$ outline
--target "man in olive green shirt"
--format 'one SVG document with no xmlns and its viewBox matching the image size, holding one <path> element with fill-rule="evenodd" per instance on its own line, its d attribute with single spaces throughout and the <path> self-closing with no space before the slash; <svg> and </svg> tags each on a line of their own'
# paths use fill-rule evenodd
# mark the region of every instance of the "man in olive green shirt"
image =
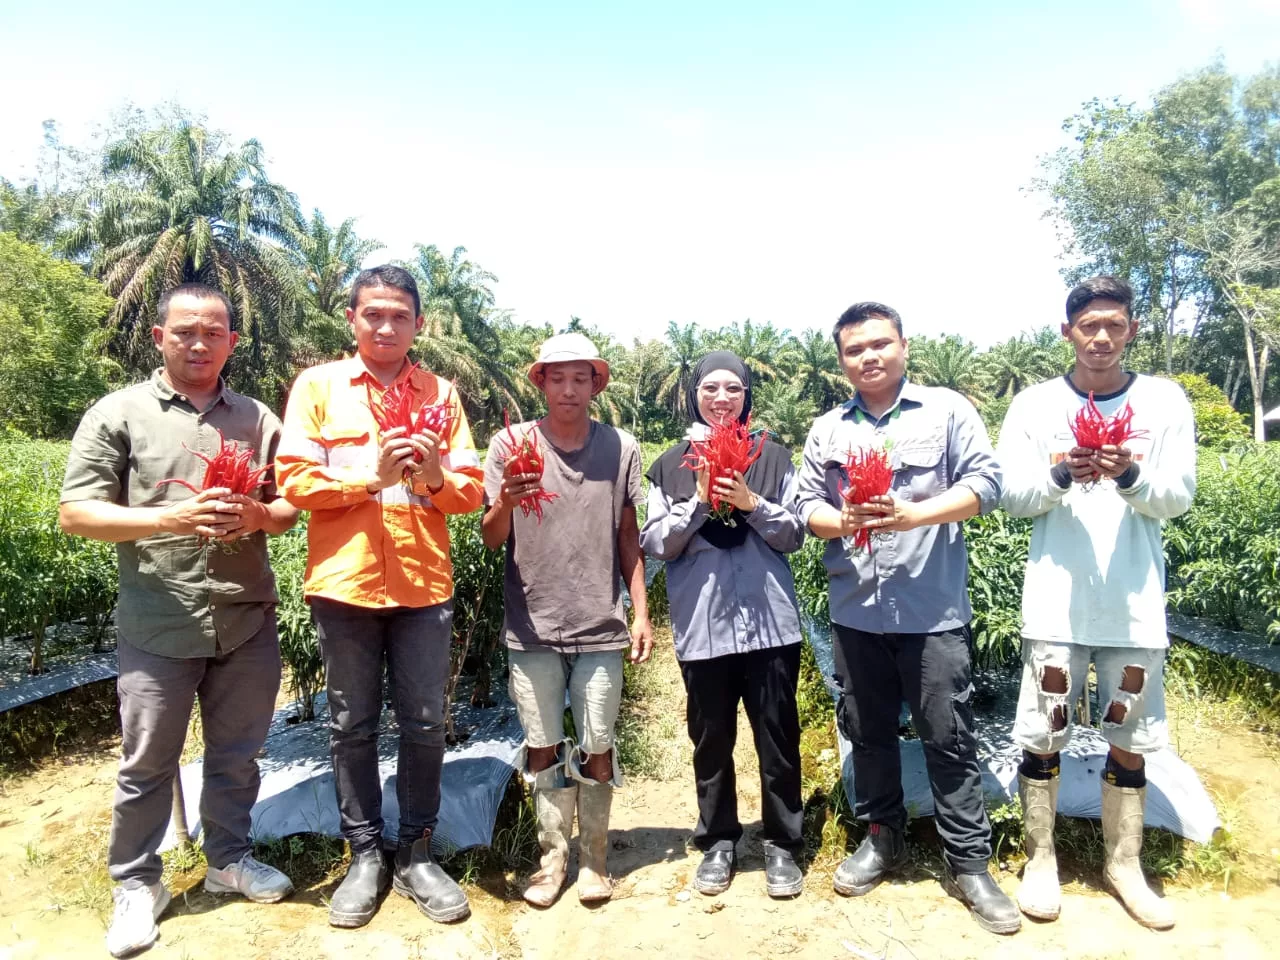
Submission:
<svg viewBox="0 0 1280 960">
<path fill-rule="evenodd" d="M 109 952 L 118 957 L 150 946 L 158 936 L 156 921 L 169 902 L 158 851 L 170 816 L 173 779 L 177 772 L 195 697 L 199 697 L 205 749 L 200 813 L 209 892 L 240 893 L 258 902 L 275 902 L 293 891 L 287 876 L 252 858 L 248 832 L 260 781 L 256 760 L 271 720 L 281 672 L 275 615 L 276 593 L 264 537 L 290 529 L 299 512 L 276 495 L 273 480 L 246 496 L 220 487 L 193 495 L 173 477 L 201 489 L 206 466 L 194 453 L 212 456 L 225 440 L 254 450 L 254 467 L 273 462 L 281 430 L 279 421 L 263 404 L 227 389 L 220 374 L 236 342 L 230 303 L 222 293 L 199 284 L 185 284 L 162 295 L 153 337 L 165 363 L 149 381 L 112 393 L 87 410 L 73 440 L 61 499 L 60 520 L 65 532 L 117 543 L 120 572 L 117 641 L 123 748 L 113 809 L 108 871 L 116 882 L 114 915 L 106 939 Z"/>
</svg>

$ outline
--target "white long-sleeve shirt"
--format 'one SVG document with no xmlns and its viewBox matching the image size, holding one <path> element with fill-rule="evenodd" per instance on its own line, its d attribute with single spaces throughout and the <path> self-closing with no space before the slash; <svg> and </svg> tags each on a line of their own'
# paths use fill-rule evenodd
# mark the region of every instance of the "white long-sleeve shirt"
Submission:
<svg viewBox="0 0 1280 960">
<path fill-rule="evenodd" d="M 1138 375 L 1123 392 L 1094 398 L 1103 415 L 1112 415 L 1129 403 L 1134 411 L 1133 429 L 1147 432 L 1127 444 L 1134 454 L 1137 475 L 1126 488 L 1104 478 L 1089 490 L 1074 482 L 1061 487 L 1051 472 L 1075 445 L 1069 423 L 1087 401 L 1065 376 L 1039 384 L 1015 396 L 998 437 L 997 458 L 1006 473 L 1001 504 L 1011 515 L 1034 518 L 1022 603 L 1024 638 L 1095 646 L 1160 648 L 1168 645 L 1164 595 L 1165 577 L 1161 525 L 1189 510 L 1196 488 L 1196 454 L 1193 413 L 1181 388 L 1172 381 Z"/>
</svg>

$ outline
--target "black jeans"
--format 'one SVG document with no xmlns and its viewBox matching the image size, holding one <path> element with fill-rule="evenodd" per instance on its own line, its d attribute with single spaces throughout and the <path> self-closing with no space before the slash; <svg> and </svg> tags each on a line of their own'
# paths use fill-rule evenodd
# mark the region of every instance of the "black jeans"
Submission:
<svg viewBox="0 0 1280 960">
<path fill-rule="evenodd" d="M 935 824 L 950 866 L 957 873 L 984 873 L 991 855 L 991 831 L 984 803 L 971 708 L 970 632 L 967 628 L 928 634 L 873 634 L 834 624 L 835 679 L 843 692 L 837 704 L 837 722 L 852 746 L 855 796 L 854 811 L 858 819 L 904 830 L 907 818 L 901 782 L 901 759 L 898 730 L 901 701 L 906 700 L 921 740 L 935 806 Z"/>
<path fill-rule="evenodd" d="M 752 730 L 760 765 L 763 836 L 766 851 L 773 846 L 797 856 L 802 850 L 803 809 L 801 799 L 800 730 L 796 701 L 800 656 L 800 644 L 681 663 L 687 695 L 687 727 L 694 748 L 693 759 L 700 816 L 693 835 L 693 843 L 701 850 L 731 849 L 744 832 L 738 817 L 733 752 L 736 740 L 738 703 L 743 702 Z"/>
<path fill-rule="evenodd" d="M 342 833 L 355 853 L 382 846 L 382 788 L 378 765 L 377 733 L 382 709 L 382 680 L 384 656 L 393 690 L 393 705 L 400 731 L 395 792 L 399 809 L 399 844 L 410 844 L 436 825 L 440 802 L 441 772 L 445 748 L 444 699 L 450 664 L 452 601 L 424 608 L 363 608 L 315 597 L 310 601 L 327 675 L 331 752 Z"/>
</svg>

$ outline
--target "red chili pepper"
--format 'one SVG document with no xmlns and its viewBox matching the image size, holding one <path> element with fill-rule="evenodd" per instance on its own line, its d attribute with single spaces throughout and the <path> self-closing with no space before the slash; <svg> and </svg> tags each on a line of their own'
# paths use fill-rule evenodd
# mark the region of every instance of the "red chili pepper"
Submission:
<svg viewBox="0 0 1280 960">
<path fill-rule="evenodd" d="M 504 441 L 507 448 L 504 455 L 506 462 L 513 465 L 512 470 L 517 475 L 535 475 L 541 479 L 544 471 L 544 461 L 541 453 L 536 431 L 531 429 L 518 439 L 511 427 L 509 411 L 504 411 L 507 437 Z M 535 514 L 539 525 L 543 517 L 543 504 L 558 500 L 558 494 L 541 489 L 534 493 L 521 498 L 519 503 L 523 516 L 527 517 L 531 512 Z"/>
<path fill-rule="evenodd" d="M 724 500 L 714 489 L 715 481 L 722 478 L 731 479 L 738 473 L 745 475 L 748 469 L 762 454 L 766 437 L 762 432 L 753 437 L 750 430 L 750 415 L 745 422 L 733 421 L 713 425 L 704 440 L 690 440 L 691 452 L 684 457 L 683 466 L 695 470 L 707 469 L 709 473 L 711 514 L 728 525 L 734 525 L 732 518 L 733 505 Z"/>
<path fill-rule="evenodd" d="M 170 483 L 177 483 L 197 494 L 215 488 L 228 488 L 232 494 L 249 495 L 259 486 L 266 482 L 265 475 L 271 464 L 265 464 L 253 471 L 250 467 L 255 453 L 250 447 L 241 451 L 234 441 L 228 442 L 219 429 L 219 450 L 211 457 L 192 450 L 183 444 L 183 448 L 204 462 L 207 466 L 199 488 L 187 481 L 177 478 L 167 478 L 156 483 L 157 488 Z"/>
<path fill-rule="evenodd" d="M 402 427 L 408 435 L 432 433 L 443 439 L 455 419 L 449 402 L 432 405 L 423 404 L 415 413 L 413 408 L 416 397 L 412 384 L 412 374 L 419 366 L 414 362 L 405 377 L 384 390 L 379 401 L 375 400 L 371 385 L 366 381 L 368 404 L 381 433 Z M 421 462 L 423 456 L 415 450 L 414 457 L 415 462 Z"/>
<path fill-rule="evenodd" d="M 892 485 L 893 470 L 889 460 L 887 450 L 880 448 L 861 448 L 848 451 L 844 472 L 848 480 L 848 487 L 840 480 L 839 493 L 847 504 L 864 504 L 876 497 L 887 495 Z M 872 535 L 870 529 L 859 529 L 851 536 L 855 551 L 872 550 Z"/>
<path fill-rule="evenodd" d="M 1147 436 L 1147 431 L 1132 429 L 1134 414 L 1128 401 L 1120 411 L 1109 417 L 1101 413 L 1094 399 L 1094 393 L 1090 391 L 1085 405 L 1068 421 L 1077 447 L 1098 451 L 1104 446 L 1123 446 L 1130 440 Z M 1091 481 L 1085 488 L 1093 486 Z"/>
</svg>

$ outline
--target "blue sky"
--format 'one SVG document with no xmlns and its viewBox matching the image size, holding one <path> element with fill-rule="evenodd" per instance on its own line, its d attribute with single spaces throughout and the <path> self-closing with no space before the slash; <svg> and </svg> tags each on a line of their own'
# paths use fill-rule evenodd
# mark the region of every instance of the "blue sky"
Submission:
<svg viewBox="0 0 1280 960">
<path fill-rule="evenodd" d="M 1041 157 L 1063 144 L 1062 121 L 1094 96 L 1137 100 L 1221 54 L 1232 71 L 1245 75 L 1280 57 L 1280 0 L 1190 0 L 1053 3 L 544 3 L 224 3 L 188 8 L 148 2 L 113 5 L 66 0 L 51 8 L 0 4 L 0 174 L 14 179 L 32 171 L 43 119 L 57 119 L 67 142 L 80 142 L 121 105 L 177 101 L 237 139 L 257 137 L 268 152 L 270 174 L 334 221 L 350 216 L 388 248 L 374 260 L 409 255 L 414 242 L 467 246 L 471 258 L 498 276 L 497 300 L 522 320 L 563 325 L 573 313 L 623 338 L 661 336 L 669 320 L 714 326 L 747 318 L 791 328 L 826 327 L 853 300 L 880 299 L 900 309 L 911 333 L 958 332 L 983 345 L 1058 319 L 1063 298 L 1059 241 L 1030 185 Z"/>
</svg>

